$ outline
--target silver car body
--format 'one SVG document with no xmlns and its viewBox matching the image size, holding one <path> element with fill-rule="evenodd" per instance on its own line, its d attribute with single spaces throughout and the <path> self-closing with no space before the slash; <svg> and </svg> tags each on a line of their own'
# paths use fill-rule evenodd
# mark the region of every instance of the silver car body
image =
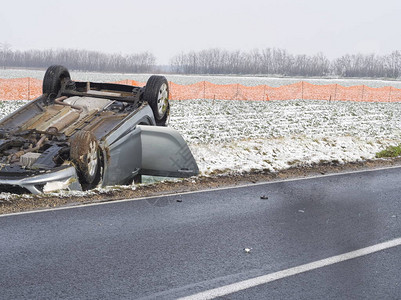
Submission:
<svg viewBox="0 0 401 300">
<path fill-rule="evenodd" d="M 135 176 L 142 175 L 177 177 L 186 177 L 197 175 L 199 171 L 195 160 L 188 146 L 180 134 L 172 128 L 157 125 L 151 108 L 146 102 L 139 107 L 126 115 L 117 118 L 111 114 L 104 116 L 101 122 L 95 126 L 86 125 L 97 138 L 102 154 L 103 160 L 101 180 L 98 185 L 102 187 L 119 184 L 131 184 Z M 0 172 L 0 191 L 6 191 L 15 188 L 21 188 L 34 194 L 61 189 L 74 190 L 82 190 L 76 168 L 72 162 L 66 160 L 63 164 L 52 169 L 37 170 L 35 174 L 29 175 L 23 174 L 24 170 L 19 166 L 21 176 L 8 176 Z M 33 119 L 37 119 L 46 112 L 47 107 L 41 104 L 44 96 L 41 96 L 0 121 L 0 129 L 5 129 L 10 136 L 15 131 L 20 132 L 31 123 Z M 102 99 L 77 97 L 70 97 L 69 103 L 81 101 L 89 102 L 96 106 L 96 101 L 103 107 L 110 105 L 113 101 L 106 102 Z M 75 125 L 84 120 L 81 116 L 73 124 L 62 129 L 63 134 L 69 135 Z M 53 120 L 51 124 L 40 123 L 44 130 L 58 122 Z M 83 107 L 90 113 L 94 107 Z M 3 163 L 2 166 L 9 169 L 13 167 Z"/>
</svg>

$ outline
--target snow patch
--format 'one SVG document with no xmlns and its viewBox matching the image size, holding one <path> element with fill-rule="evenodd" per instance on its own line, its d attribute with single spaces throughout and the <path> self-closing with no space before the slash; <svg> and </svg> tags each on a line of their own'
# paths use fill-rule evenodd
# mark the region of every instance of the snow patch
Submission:
<svg viewBox="0 0 401 300">
<path fill-rule="evenodd" d="M 48 182 L 44 185 L 43 192 L 46 193 L 53 192 L 59 190 L 64 190 L 68 189 L 69 185 L 71 184 L 71 180 L 69 179 L 65 181 L 54 181 Z"/>
<path fill-rule="evenodd" d="M 356 137 L 345 136 L 341 137 L 325 137 L 317 139 L 305 136 L 294 136 L 272 139 L 257 139 L 249 141 L 236 141 L 228 143 L 216 144 L 205 144 L 192 146 L 192 150 L 202 174 L 207 175 L 215 173 L 221 173 L 225 174 L 247 172 L 258 170 L 278 171 L 292 167 L 312 165 L 322 163 L 329 163 L 334 161 L 340 163 L 363 161 L 374 158 L 376 153 L 385 147 L 400 142 L 396 140 L 376 141 L 372 139 L 368 142 L 364 139 L 360 139 Z"/>
<path fill-rule="evenodd" d="M 389 146 L 401 143 L 401 103 L 391 103 L 338 102 L 303 100 L 279 101 L 242 101 L 210 100 L 172 101 L 172 115 L 170 125 L 181 133 L 191 149 L 203 175 L 218 173 L 224 174 L 262 170 L 278 171 L 291 167 L 333 162 L 342 163 L 367 160 L 375 158 L 375 154 Z"/>
<path fill-rule="evenodd" d="M 299 100 L 283 101 L 234 101 L 197 99 L 199 100 L 171 101 L 171 119 L 170 126 L 178 130 L 187 142 L 199 166 L 202 175 L 239 173 L 260 170 L 276 171 L 298 166 L 335 162 L 342 163 L 360 161 L 374 158 L 376 153 L 391 145 L 401 144 L 401 103 L 376 103 Z M 27 101 L 0 101 L 0 117 L 7 115 Z M 53 194 L 61 197 L 68 195 L 84 196 L 90 193 L 108 193 L 112 188 L 85 192 L 62 192 Z"/>
</svg>

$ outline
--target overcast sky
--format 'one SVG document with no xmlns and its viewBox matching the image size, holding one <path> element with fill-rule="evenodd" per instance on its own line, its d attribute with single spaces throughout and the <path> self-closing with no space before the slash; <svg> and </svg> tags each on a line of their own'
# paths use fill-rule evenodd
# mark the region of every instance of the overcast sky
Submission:
<svg viewBox="0 0 401 300">
<path fill-rule="evenodd" d="M 203 0 L 199 1 L 169 0 L 143 0 L 139 1 L 109 0 L 59 0 L 3 0 L 0 5 L 0 42 L 10 44 L 13 50 L 71 48 L 78 49 L 97 50 L 109 53 L 134 53 L 149 51 L 156 54 L 158 64 L 167 64 L 170 58 L 178 53 L 217 47 L 229 50 L 247 50 L 269 47 L 283 48 L 294 54 L 313 54 L 322 52 L 332 59 L 347 53 L 365 53 L 387 54 L 395 50 L 401 50 L 401 0 L 338 0 L 334 1 L 316 0 L 250 0 L 246 1 L 226 0 Z"/>
</svg>

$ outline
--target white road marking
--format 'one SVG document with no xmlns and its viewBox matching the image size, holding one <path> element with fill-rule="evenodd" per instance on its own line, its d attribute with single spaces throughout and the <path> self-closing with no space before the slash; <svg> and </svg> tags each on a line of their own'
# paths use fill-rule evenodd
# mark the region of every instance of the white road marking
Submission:
<svg viewBox="0 0 401 300">
<path fill-rule="evenodd" d="M 401 166 L 394 166 L 390 167 L 376 168 L 368 170 L 361 170 L 344 172 L 327 174 L 323 175 L 316 175 L 307 177 L 287 179 L 267 182 L 266 181 L 262 182 L 245 184 L 236 186 L 230 186 L 217 188 L 205 189 L 193 191 L 177 193 L 172 193 L 161 195 L 127 199 L 105 201 L 103 202 L 89 203 L 70 206 L 66 206 L 53 208 L 47 208 L 30 211 L 19 212 L 13 213 L 4 214 L 0 214 L 0 217 L 12 216 L 47 212 L 52 211 L 73 209 L 86 207 L 119 203 L 126 202 L 143 200 L 159 198 L 166 197 L 170 197 L 200 193 L 242 188 L 249 187 L 264 185 L 269 185 L 279 183 L 290 182 L 294 182 L 306 180 L 310 180 L 320 178 L 331 177 L 354 174 L 368 173 L 378 171 L 388 170 L 395 169 L 401 169 Z"/>
<path fill-rule="evenodd" d="M 393 240 L 385 242 L 368 247 L 328 258 L 295 267 L 269 274 L 231 284 L 202 292 L 187 297 L 179 298 L 179 300 L 184 300 L 211 299 L 223 296 L 237 292 L 260 285 L 288 277 L 331 265 L 367 255 L 387 249 L 399 246 L 401 245 L 401 237 Z"/>
</svg>

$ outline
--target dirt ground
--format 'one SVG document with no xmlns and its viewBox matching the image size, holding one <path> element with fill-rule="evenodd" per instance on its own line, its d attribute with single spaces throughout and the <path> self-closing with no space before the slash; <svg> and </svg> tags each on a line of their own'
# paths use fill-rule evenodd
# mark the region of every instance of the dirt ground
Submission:
<svg viewBox="0 0 401 300">
<path fill-rule="evenodd" d="M 95 203 L 112 201 L 124 199 L 133 199 L 152 196 L 169 195 L 178 193 L 212 189 L 217 188 L 238 186 L 247 184 L 269 182 L 287 179 L 303 178 L 329 174 L 396 166 L 401 166 L 401 158 L 393 158 L 343 164 L 331 163 L 332 164 L 296 167 L 277 172 L 259 171 L 242 174 L 230 175 L 220 175 L 195 177 L 178 181 L 161 182 L 145 185 L 140 185 L 133 187 L 118 187 L 107 190 L 95 191 L 83 197 L 70 195 L 57 196 L 45 195 L 13 196 L 6 200 L 0 200 L 0 214 L 3 214 L 51 208 Z"/>
</svg>

